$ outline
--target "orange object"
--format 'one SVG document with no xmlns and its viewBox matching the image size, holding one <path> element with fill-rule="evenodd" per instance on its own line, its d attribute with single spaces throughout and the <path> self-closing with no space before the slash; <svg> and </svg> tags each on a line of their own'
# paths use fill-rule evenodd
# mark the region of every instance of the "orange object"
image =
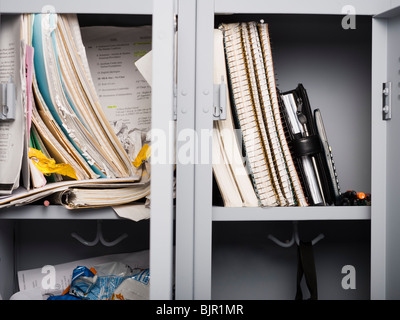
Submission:
<svg viewBox="0 0 400 320">
<path fill-rule="evenodd" d="M 363 199 L 367 198 L 366 197 L 365 193 L 361 192 L 357 192 L 357 198 L 362 200 Z"/>
</svg>

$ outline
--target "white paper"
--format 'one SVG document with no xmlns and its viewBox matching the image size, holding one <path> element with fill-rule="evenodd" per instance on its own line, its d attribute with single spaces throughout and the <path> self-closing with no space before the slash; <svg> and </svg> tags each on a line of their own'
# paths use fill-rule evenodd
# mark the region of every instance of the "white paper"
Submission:
<svg viewBox="0 0 400 320">
<path fill-rule="evenodd" d="M 10 300 L 42 300 L 44 299 L 40 289 L 38 288 L 36 288 L 34 289 L 22 291 L 17 292 L 10 297 Z"/>
<path fill-rule="evenodd" d="M 135 64 L 138 69 L 150 86 L 152 86 L 152 51 L 148 52 L 148 53 L 138 60 L 137 60 Z"/>
<path fill-rule="evenodd" d="M 15 95 L 16 99 L 15 104 L 16 111 L 15 116 L 15 120 L 7 121 L 0 121 L 0 183 L 4 185 L 0 190 L 0 194 L 10 194 L 13 189 L 19 186 L 19 177 L 23 153 L 24 141 L 25 120 L 24 115 L 21 90 L 20 37 L 21 17 L 18 15 L 5 15 L 1 17 L 0 34 L 0 82 L 5 83 L 9 82 L 11 76 L 15 89 Z"/>
<path fill-rule="evenodd" d="M 151 87 L 139 71 L 135 64 L 136 61 L 151 50 L 151 41 L 152 31 L 151 26 L 131 27 L 114 27 L 100 26 L 98 27 L 87 27 L 81 28 L 82 41 L 85 47 L 91 75 L 101 104 L 105 113 L 131 160 L 135 159 L 143 144 L 148 130 L 151 128 Z"/>
<path fill-rule="evenodd" d="M 141 220 L 148 219 L 150 218 L 150 208 L 148 208 L 143 204 L 135 203 L 130 204 L 115 206 L 112 207 L 113 209 L 119 217 L 129 219 L 137 222 Z"/>
</svg>

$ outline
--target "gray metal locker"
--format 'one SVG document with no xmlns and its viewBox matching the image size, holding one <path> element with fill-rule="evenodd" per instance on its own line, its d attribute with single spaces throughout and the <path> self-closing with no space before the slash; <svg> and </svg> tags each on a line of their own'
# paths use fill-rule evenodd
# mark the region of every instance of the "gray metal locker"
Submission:
<svg viewBox="0 0 400 320">
<path fill-rule="evenodd" d="M 173 299 L 173 248 L 174 236 L 173 232 L 174 220 L 173 195 L 173 163 L 159 158 L 155 154 L 152 169 L 151 194 L 152 200 L 150 220 L 136 222 L 121 218 L 110 208 L 70 211 L 58 206 L 49 206 L 31 205 L 0 210 L 0 294 L 3 299 L 7 299 L 17 290 L 16 273 L 21 268 L 38 268 L 48 264 L 61 263 L 83 258 L 97 256 L 130 250 L 134 251 L 149 249 L 151 276 L 150 299 Z M 129 25 L 152 24 L 153 36 L 152 48 L 153 56 L 152 69 L 154 73 L 152 88 L 152 128 L 164 132 L 167 143 L 164 147 L 169 156 L 174 153 L 173 132 L 169 129 L 173 118 L 174 88 L 176 13 L 177 7 L 175 0 L 133 1 L 99 1 L 95 3 L 78 1 L 22 1 L 0 2 L 0 14 L 40 13 L 46 5 L 57 13 L 73 13 L 89 15 L 95 21 L 118 25 L 120 16 Z M 104 229 L 112 238 L 124 231 L 130 236 L 114 249 L 98 246 L 87 249 L 70 237 L 72 231 L 81 231 L 84 237 L 92 237 L 96 227 L 96 221 L 103 221 Z"/>
<path fill-rule="evenodd" d="M 301 235 L 310 239 L 323 232 L 326 237 L 315 247 L 320 299 L 396 299 L 400 298 L 400 279 L 397 275 L 400 260 L 397 256 L 399 215 L 397 206 L 399 174 L 394 167 L 400 162 L 400 154 L 396 145 L 399 127 L 396 123 L 399 103 L 399 68 L 400 1 L 355 0 L 351 5 L 343 1 L 316 1 L 210 0 L 96 1 L 96 7 L 84 2 L 54 0 L 51 4 L 57 13 L 73 13 L 93 15 L 94 19 L 107 14 L 115 22 L 119 15 L 132 16 L 132 24 L 151 23 L 153 27 L 153 66 L 152 105 L 153 110 L 152 127 L 166 134 L 167 158 L 153 159 L 151 192 L 152 204 L 150 221 L 132 222 L 121 219 L 109 208 L 72 212 L 57 206 L 27 206 L 0 210 L 0 296 L 7 300 L 16 289 L 16 271 L 20 268 L 39 267 L 43 264 L 64 262 L 82 257 L 113 253 L 113 249 L 99 247 L 90 251 L 70 239 L 70 231 L 80 231 L 89 237 L 93 236 L 96 221 L 104 221 L 105 230 L 112 238 L 124 231 L 130 236 L 117 251 L 150 249 L 151 299 L 294 299 L 296 255 L 294 248 L 285 249 L 277 246 L 267 238 L 270 233 L 281 239 L 291 238 L 292 221 L 298 221 Z M 307 88 L 312 108 L 320 108 L 323 113 L 342 188 L 372 193 L 372 205 L 355 207 L 261 208 L 225 208 L 213 202 L 212 152 L 210 131 L 213 126 L 214 85 L 213 80 L 213 31 L 221 22 L 256 21 L 261 19 L 270 24 L 275 68 L 281 90 L 292 90 L 300 81 Z M 0 1 L 0 15 L 40 11 L 47 3 L 40 1 Z M 356 288 L 344 289 L 342 281 L 350 264 L 356 270 Z M 176 202 L 173 206 L 173 180 L 176 167 Z M 387 94 L 382 85 L 391 82 L 391 92 Z"/>
<path fill-rule="evenodd" d="M 254 0 L 246 1 L 211 0 L 196 2 L 196 29 L 195 93 L 193 97 L 196 115 L 190 115 L 190 128 L 195 128 L 199 145 L 203 145 L 208 153 L 203 163 L 198 151 L 194 168 L 190 167 L 193 189 L 187 190 L 191 197 L 186 206 L 177 207 L 177 224 L 183 215 L 188 223 L 177 229 L 176 257 L 177 267 L 185 271 L 185 278 L 176 283 L 176 298 L 184 299 L 294 299 L 293 285 L 294 254 L 277 248 L 268 240 L 267 235 L 274 232 L 282 237 L 290 237 L 291 221 L 298 221 L 306 237 L 313 237 L 323 230 L 326 236 L 316 247 L 316 259 L 320 267 L 320 299 L 382 299 L 398 296 L 399 288 L 396 272 L 399 261 L 395 253 L 397 221 L 396 214 L 397 174 L 392 172 L 399 154 L 395 145 L 396 140 L 395 109 L 398 102 L 398 42 L 393 39 L 399 34 L 398 5 L 392 1 L 357 1 L 349 5 L 343 1 L 299 1 L 279 2 Z M 372 193 L 372 207 L 278 208 L 226 208 L 213 204 L 210 141 L 208 136 L 203 137 L 200 133 L 212 129 L 213 83 L 213 29 L 221 22 L 256 21 L 261 19 L 270 24 L 275 69 L 281 91 L 293 89 L 297 83 L 302 82 L 308 91 L 312 108 L 321 108 L 332 146 L 342 188 Z M 383 83 L 392 81 L 392 120 L 383 120 Z M 357 272 L 357 288 L 348 291 L 341 285 L 347 265 L 354 265 Z M 246 260 L 253 262 L 254 270 L 245 270 Z M 178 179 L 177 199 L 181 202 L 179 186 L 182 180 Z M 193 257 L 187 255 L 193 242 Z M 347 24 L 354 18 L 355 28 Z M 177 163 L 177 173 L 184 168 Z M 178 99 L 178 111 L 182 107 Z"/>
</svg>

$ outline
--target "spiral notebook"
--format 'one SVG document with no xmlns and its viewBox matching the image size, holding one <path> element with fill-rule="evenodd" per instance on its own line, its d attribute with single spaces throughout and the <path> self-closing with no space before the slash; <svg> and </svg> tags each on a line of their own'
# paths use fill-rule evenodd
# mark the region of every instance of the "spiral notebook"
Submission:
<svg viewBox="0 0 400 320">
<path fill-rule="evenodd" d="M 247 158 L 247 164 L 253 184 L 261 206 L 307 206 L 307 204 L 295 166 L 288 147 L 281 118 L 276 87 L 272 56 L 267 24 L 261 23 L 250 22 L 242 23 L 221 24 L 220 28 L 223 32 L 226 58 L 231 95 L 231 100 L 238 127 L 242 130 L 243 143 Z"/>
<path fill-rule="evenodd" d="M 225 207 L 257 207 L 259 203 L 252 184 L 242 159 L 241 147 L 237 138 L 228 94 L 228 90 L 226 93 L 227 97 L 226 119 L 222 120 L 214 121 L 213 140 L 213 172 Z M 227 77 L 222 30 L 214 29 L 214 83 L 219 84 L 222 82 L 226 83 Z"/>
</svg>

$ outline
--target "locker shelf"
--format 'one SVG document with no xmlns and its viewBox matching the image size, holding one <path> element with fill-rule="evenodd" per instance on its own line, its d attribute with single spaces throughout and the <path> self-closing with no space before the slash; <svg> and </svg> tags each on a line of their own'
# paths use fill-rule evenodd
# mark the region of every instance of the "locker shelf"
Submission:
<svg viewBox="0 0 400 320">
<path fill-rule="evenodd" d="M 230 208 L 214 206 L 212 212 L 212 217 L 213 221 L 284 221 L 307 220 L 371 220 L 371 206 L 355 206 L 345 207 L 341 206 L 315 207 L 290 207 L 238 208 Z"/>
<path fill-rule="evenodd" d="M 85 220 L 110 220 L 121 219 L 112 208 L 108 207 L 95 209 L 87 209 L 69 210 L 61 206 L 53 205 L 47 207 L 40 205 L 29 205 L 25 206 L 13 207 L 1 210 L 0 215 L 0 219 L 47 219 L 60 220 L 64 219 Z"/>
</svg>

